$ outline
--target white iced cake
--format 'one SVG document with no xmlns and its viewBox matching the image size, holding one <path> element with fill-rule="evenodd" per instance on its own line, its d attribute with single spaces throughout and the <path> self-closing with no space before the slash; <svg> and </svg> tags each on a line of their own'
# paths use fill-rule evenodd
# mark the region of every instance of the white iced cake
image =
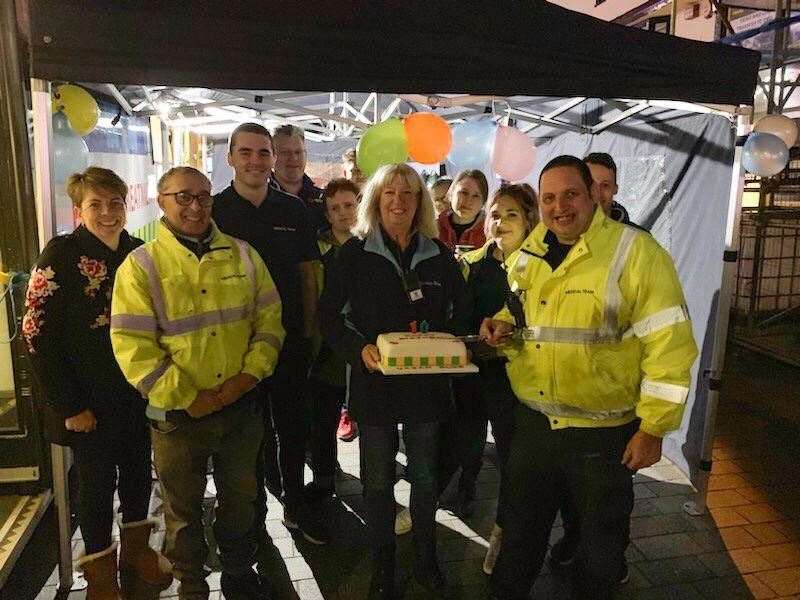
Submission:
<svg viewBox="0 0 800 600">
<path fill-rule="evenodd" d="M 468 364 L 465 344 L 450 333 L 432 332 L 420 333 L 400 332 L 379 335 L 377 339 L 377 346 L 380 353 L 382 366 L 389 369 L 461 368 Z"/>
</svg>

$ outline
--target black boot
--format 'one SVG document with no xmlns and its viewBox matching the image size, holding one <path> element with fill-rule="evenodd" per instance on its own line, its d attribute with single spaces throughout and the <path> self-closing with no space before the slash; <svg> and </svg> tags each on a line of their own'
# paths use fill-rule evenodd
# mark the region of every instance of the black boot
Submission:
<svg viewBox="0 0 800 600">
<path fill-rule="evenodd" d="M 262 576 L 251 570 L 242 574 L 233 575 L 223 571 L 221 577 L 221 589 L 226 600 L 269 600 L 274 597 L 271 587 L 266 579 Z"/>
<path fill-rule="evenodd" d="M 394 582 L 395 570 L 395 546 L 387 546 L 381 548 L 374 553 L 373 563 L 374 561 L 373 570 L 368 598 L 371 600 L 394 600 L 395 596 Z"/>
<path fill-rule="evenodd" d="M 449 589 L 445 578 L 440 568 L 436 554 L 436 542 L 434 538 L 433 540 L 415 541 L 413 570 L 414 578 L 420 586 L 436 598 L 449 598 Z"/>
</svg>

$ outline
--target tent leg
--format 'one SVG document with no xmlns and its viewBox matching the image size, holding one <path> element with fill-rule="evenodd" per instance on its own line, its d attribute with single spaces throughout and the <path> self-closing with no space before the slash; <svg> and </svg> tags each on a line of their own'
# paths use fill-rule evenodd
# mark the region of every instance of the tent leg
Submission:
<svg viewBox="0 0 800 600">
<path fill-rule="evenodd" d="M 88 586 L 86 581 L 80 573 L 73 571 L 71 539 L 72 535 L 68 477 L 72 456 L 66 447 L 51 444 L 51 455 L 53 482 L 53 489 L 57 515 L 59 546 L 59 557 L 58 566 L 59 574 L 58 597 L 66 597 L 70 592 L 84 589 Z"/>
<path fill-rule="evenodd" d="M 701 375 L 707 380 L 708 390 L 699 466 L 695 481 L 696 493 L 693 498 L 684 504 L 684 510 L 689 514 L 697 516 L 706 513 L 706 498 L 712 465 L 712 451 L 723 368 L 725 356 L 731 305 L 735 282 L 738 255 L 739 229 L 742 197 L 744 185 L 744 171 L 741 164 L 742 147 L 736 146 L 734 157 L 726 229 L 724 261 L 716 312 L 713 349 L 710 369 Z M 739 133 L 746 133 L 748 126 L 744 117 L 740 116 L 738 120 Z"/>
</svg>

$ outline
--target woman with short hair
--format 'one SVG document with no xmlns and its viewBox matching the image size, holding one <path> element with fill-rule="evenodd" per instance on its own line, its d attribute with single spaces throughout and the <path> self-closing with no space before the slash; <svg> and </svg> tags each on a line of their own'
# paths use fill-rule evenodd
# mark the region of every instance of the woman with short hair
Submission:
<svg viewBox="0 0 800 600">
<path fill-rule="evenodd" d="M 97 167 L 70 176 L 66 188 L 81 224 L 71 233 L 51 239 L 36 262 L 27 291 L 22 333 L 27 344 L 34 371 L 45 395 L 43 407 L 47 437 L 51 442 L 72 447 L 79 485 L 78 516 L 86 553 L 78 562 L 88 582 L 87 600 L 118 600 L 120 592 L 117 577 L 117 543 L 112 541 L 114 491 L 119 491 L 121 513 L 119 570 L 130 573 L 145 583 L 163 590 L 171 584 L 172 577 L 168 562 L 148 545 L 155 522 L 147 519 L 151 489 L 150 440 L 143 398 L 124 378 L 112 352 L 109 330 L 112 288 L 116 271 L 129 252 L 143 243 L 125 232 L 127 186 L 114 171 Z"/>
<path fill-rule="evenodd" d="M 448 417 L 452 405 L 447 375 L 416 375 L 384 376 L 379 372 L 380 354 L 375 342 L 381 333 L 409 331 L 413 323 L 427 323 L 431 331 L 455 331 L 458 317 L 467 312 L 468 301 L 464 293 L 465 285 L 452 253 L 437 238 L 432 201 L 419 175 L 406 164 L 383 166 L 373 175 L 364 188 L 353 237 L 342 247 L 321 299 L 322 333 L 331 347 L 351 364 L 350 409 L 359 424 L 366 516 L 375 564 L 370 591 L 372 597 L 393 598 L 395 562 L 394 505 L 395 458 L 398 448 L 397 424 L 402 424 L 411 486 L 411 511 L 414 522 L 414 576 L 425 589 L 441 594 L 447 587 L 436 558 L 435 520 L 438 459 L 437 445 L 440 423 Z"/>
</svg>

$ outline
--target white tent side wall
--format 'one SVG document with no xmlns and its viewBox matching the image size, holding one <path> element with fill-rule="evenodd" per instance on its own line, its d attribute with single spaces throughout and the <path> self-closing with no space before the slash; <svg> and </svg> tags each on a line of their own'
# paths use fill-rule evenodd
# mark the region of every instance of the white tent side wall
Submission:
<svg viewBox="0 0 800 600">
<path fill-rule="evenodd" d="M 706 415 L 708 396 L 708 374 L 712 367 L 717 309 L 721 287 L 731 184 L 731 170 L 734 160 L 734 131 L 729 119 L 716 115 L 670 112 L 641 119 L 629 120 L 596 135 L 565 133 L 539 146 L 536 167 L 529 180 L 537 187 L 539 172 L 550 159 L 561 154 L 571 154 L 581 158 L 590 152 L 609 152 L 618 163 L 619 201 L 627 208 L 633 221 L 646 226 L 673 257 L 683 286 L 700 355 L 692 370 L 692 383 L 681 427 L 665 439 L 664 454 L 689 476 L 695 486 L 701 488 L 699 470 L 702 458 L 705 422 L 714 415 Z"/>
</svg>

